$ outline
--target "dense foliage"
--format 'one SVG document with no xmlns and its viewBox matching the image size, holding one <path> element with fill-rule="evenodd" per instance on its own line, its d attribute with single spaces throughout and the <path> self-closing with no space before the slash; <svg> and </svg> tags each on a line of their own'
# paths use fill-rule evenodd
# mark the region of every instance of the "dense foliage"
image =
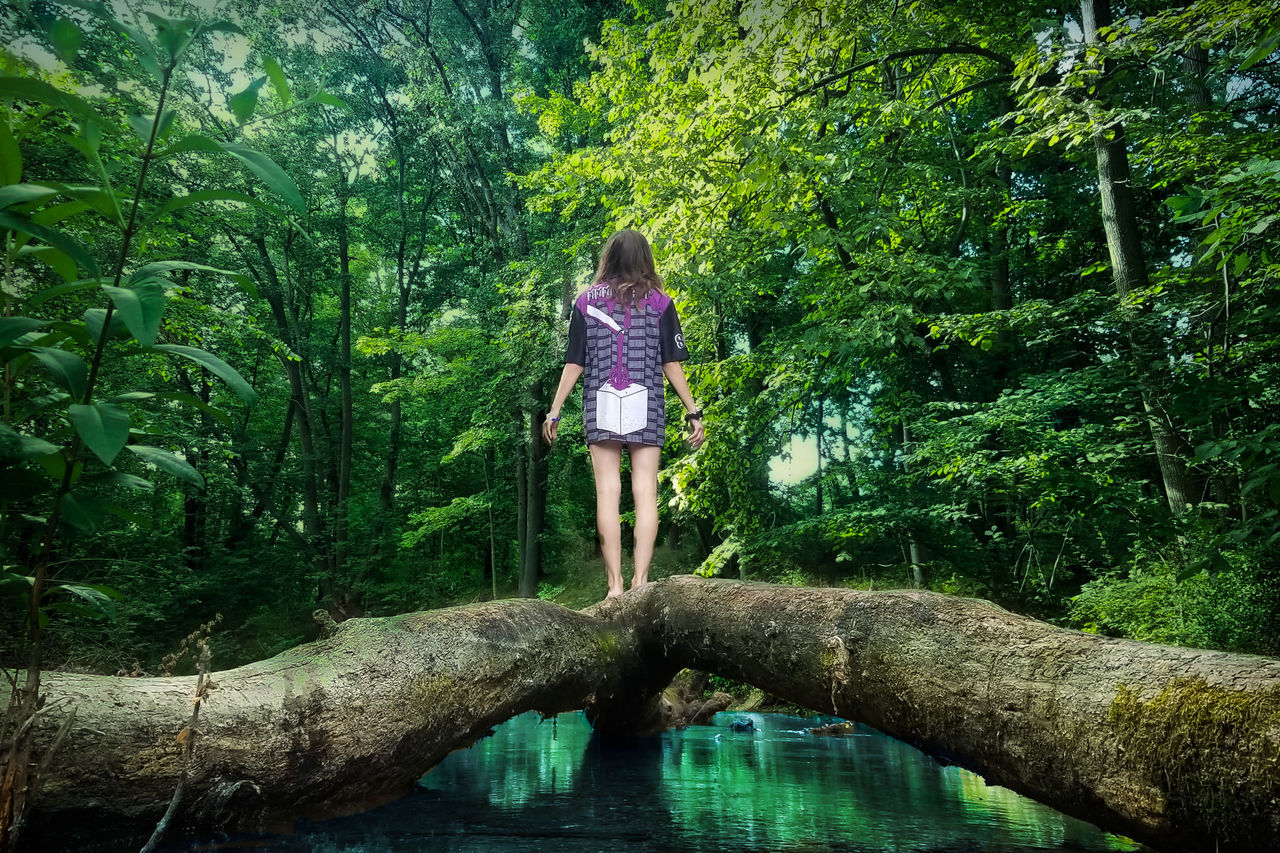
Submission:
<svg viewBox="0 0 1280 853">
<path fill-rule="evenodd" d="M 310 635 L 317 606 L 339 615 L 382 614 L 492 596 L 563 593 L 579 564 L 604 591 L 592 554 L 594 497 L 579 422 L 570 414 L 553 449 L 536 440 L 559 369 L 566 305 L 588 279 L 603 235 L 627 225 L 651 235 L 694 353 L 690 381 L 708 413 L 706 445 L 692 452 L 671 423 L 662 476 L 666 568 L 800 584 L 915 585 L 991 599 L 1066 625 L 1154 640 L 1280 654 L 1280 251 L 1280 139 L 1276 125 L 1280 29 L 1265 7 L 1232 0 L 1071 6 L 958 0 L 907 2 L 386 0 L 223 4 L 224 20 L 117 13 L 99 3 L 30 1 L 5 5 L 0 95 L 0 234 L 4 235 L 0 520 L 3 660 L 20 662 L 30 613 L 50 620 L 44 657 L 55 664 L 150 671 L 197 625 L 222 612 L 215 663 L 262 657 Z"/>
</svg>

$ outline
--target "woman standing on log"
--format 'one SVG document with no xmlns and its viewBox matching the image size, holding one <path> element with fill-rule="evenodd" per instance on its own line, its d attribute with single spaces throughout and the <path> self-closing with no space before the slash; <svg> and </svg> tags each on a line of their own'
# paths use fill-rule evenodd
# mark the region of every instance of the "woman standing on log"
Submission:
<svg viewBox="0 0 1280 853">
<path fill-rule="evenodd" d="M 570 319 L 569 340 L 562 375 L 542 433 L 547 442 L 555 441 L 562 405 L 585 372 L 584 423 L 596 483 L 597 526 L 601 539 L 610 598 L 623 594 L 621 567 L 620 474 L 622 446 L 628 447 L 635 512 L 635 535 L 633 589 L 646 584 L 658 528 L 657 485 L 660 451 L 665 438 L 664 374 L 686 408 L 692 446 L 700 446 L 704 436 L 701 410 L 696 408 L 681 363 L 689 357 L 674 304 L 661 287 L 648 241 L 639 233 L 630 229 L 615 232 L 604 246 L 593 284 L 577 298 Z"/>
</svg>

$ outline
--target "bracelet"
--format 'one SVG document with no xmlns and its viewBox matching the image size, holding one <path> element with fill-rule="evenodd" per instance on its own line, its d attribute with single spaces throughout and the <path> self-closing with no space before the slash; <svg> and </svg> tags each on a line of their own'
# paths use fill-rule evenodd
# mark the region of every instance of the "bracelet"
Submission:
<svg viewBox="0 0 1280 853">
<path fill-rule="evenodd" d="M 561 421 L 561 416 L 556 416 L 552 417 L 550 416 L 546 419 L 552 423 L 557 423 Z"/>
<path fill-rule="evenodd" d="M 686 422 L 691 422 L 694 420 L 702 420 L 703 416 L 703 411 L 700 407 L 700 409 L 687 413 L 685 417 Z"/>
</svg>

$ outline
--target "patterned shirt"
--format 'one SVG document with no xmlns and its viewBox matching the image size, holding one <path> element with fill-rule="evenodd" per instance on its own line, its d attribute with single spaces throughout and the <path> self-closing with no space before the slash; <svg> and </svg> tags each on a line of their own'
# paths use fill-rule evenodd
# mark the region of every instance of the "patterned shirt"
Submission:
<svg viewBox="0 0 1280 853">
<path fill-rule="evenodd" d="M 630 306 L 614 298 L 608 282 L 594 285 L 578 297 L 571 313 L 566 361 L 584 366 L 584 422 L 587 444 L 608 440 L 660 446 L 665 442 L 665 413 L 663 363 L 686 360 L 689 356 L 674 303 L 668 295 L 656 289 Z"/>
</svg>

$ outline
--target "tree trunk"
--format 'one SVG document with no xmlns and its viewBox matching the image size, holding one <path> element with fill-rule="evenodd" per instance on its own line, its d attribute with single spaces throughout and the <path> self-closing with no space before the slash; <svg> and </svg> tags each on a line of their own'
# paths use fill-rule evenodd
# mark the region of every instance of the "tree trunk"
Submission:
<svg viewBox="0 0 1280 853">
<path fill-rule="evenodd" d="M 541 558 L 540 541 L 545 519 L 547 467 L 546 463 L 547 447 L 541 435 L 542 426 L 547 414 L 542 409 L 542 382 L 535 382 L 531 390 L 531 396 L 536 402 L 529 414 L 529 429 L 526 450 L 528 457 L 524 469 L 527 480 L 524 494 L 525 506 L 521 531 L 521 560 L 518 582 L 518 595 L 522 597 L 536 597 L 541 570 Z"/>
<path fill-rule="evenodd" d="M 345 569 L 348 529 L 348 507 L 351 485 L 353 438 L 353 406 L 351 376 L 351 297 L 352 283 L 347 215 L 349 196 L 349 185 L 344 174 L 339 190 L 338 239 L 340 271 L 339 370 L 341 402 L 339 440 L 338 475 L 334 524 L 334 553 L 333 566 L 335 583 L 341 578 Z"/>
<path fill-rule="evenodd" d="M 1175 516 L 1181 515 L 1199 496 L 1186 462 L 1190 449 L 1159 395 L 1166 356 L 1162 345 L 1142 322 L 1143 307 L 1129 305 L 1132 292 L 1145 290 L 1149 284 L 1133 196 L 1124 125 L 1118 121 L 1097 131 L 1093 138 L 1095 149 L 1104 228 L 1106 234 L 1115 290 L 1123 309 L 1129 313 L 1131 347 L 1139 378 L 1141 395 L 1169 507 Z M 1098 28 L 1112 24 L 1110 0 L 1081 0 L 1082 24 L 1086 43 L 1096 44 Z M 1110 71 L 1105 62 L 1102 68 L 1104 79 Z"/>
<path fill-rule="evenodd" d="M 498 561 L 493 507 L 494 497 L 494 481 L 493 472 L 495 456 L 494 447 L 490 445 L 485 448 L 483 463 L 484 467 L 486 496 L 488 503 L 487 509 L 489 541 L 488 551 L 489 557 L 489 567 L 491 579 L 491 596 L 493 600 L 498 600 Z"/>
<path fill-rule="evenodd" d="M 397 212 L 400 228 L 396 249 L 396 274 L 397 300 L 393 324 L 402 333 L 408 330 L 408 306 L 426 241 L 425 235 L 420 234 L 416 256 L 410 260 L 407 255 L 410 230 L 405 204 L 406 180 L 406 156 L 397 134 L 395 144 L 397 160 Z M 390 429 L 380 501 L 384 514 L 383 524 L 387 523 L 395 502 L 396 481 L 402 436 L 402 406 L 398 395 L 390 404 Z M 397 350 L 391 353 L 390 366 L 390 378 L 394 384 L 402 375 L 403 361 L 401 353 Z M 395 111 L 384 96 L 384 102 L 393 127 Z M 429 200 L 423 204 L 422 213 L 424 219 Z M 417 227 L 420 232 L 426 229 L 421 221 Z"/>
<path fill-rule="evenodd" d="M 924 559 L 924 550 L 916 537 L 914 530 L 909 530 L 907 534 L 908 542 L 908 559 L 910 567 L 912 582 L 917 588 L 927 588 L 928 580 Z M 899 421 L 901 444 L 901 469 L 904 476 L 909 478 L 910 468 L 907 458 L 910 439 L 910 434 L 905 417 L 901 417 Z"/>
<path fill-rule="evenodd" d="M 991 275 L 991 310 L 996 311 L 1009 311 L 1013 305 L 1011 283 L 1009 208 L 1012 202 L 1013 172 L 1007 163 L 999 163 L 994 171 L 999 191 L 998 199 L 1003 208 L 993 218 L 991 225 L 990 253 L 992 266 Z M 997 337 L 998 348 L 991 365 L 994 380 L 990 400 L 996 400 L 1004 388 L 1013 360 L 1013 337 L 1007 317 L 1002 319 Z M 1000 102 L 1004 113 L 1013 112 L 1012 100 L 1005 95 Z"/>
<path fill-rule="evenodd" d="M 816 449 L 816 460 L 817 464 L 816 475 L 816 516 L 821 516 L 824 511 L 822 448 L 823 431 L 825 415 L 824 398 L 820 392 L 817 397 Z"/>
<path fill-rule="evenodd" d="M 529 453 L 519 442 L 515 446 L 516 469 L 515 473 L 516 487 L 517 521 L 516 529 L 517 537 L 517 594 L 519 594 L 519 584 L 526 558 L 528 503 L 529 505 L 527 466 Z M 523 413 L 517 409 L 513 413 L 515 433 L 518 437 L 523 430 Z"/>
<path fill-rule="evenodd" d="M 188 485 L 183 488 L 184 502 L 184 516 L 182 540 L 184 562 L 189 569 L 196 572 L 203 570 L 208 556 L 208 495 L 205 488 Z M 190 374 L 184 370 L 178 371 L 178 377 L 188 392 L 197 397 L 205 404 L 209 404 L 211 387 L 207 369 L 201 368 L 196 373 L 196 382 L 192 381 Z M 199 470 L 206 470 L 207 455 L 202 445 L 186 450 L 187 459 Z M 212 428 L 209 416 L 202 410 L 199 415 L 201 436 L 209 435 Z"/>
<path fill-rule="evenodd" d="M 396 397 L 389 405 L 390 424 L 382 484 L 380 491 L 380 504 L 385 515 L 389 517 L 394 507 L 395 492 L 402 431 L 402 411 L 400 398 Z M 390 378 L 393 383 L 401 377 L 402 357 L 399 352 L 392 352 L 390 360 Z M 400 316 L 404 318 L 406 301 L 402 298 Z M 406 327 L 402 318 L 397 328 L 402 330 Z"/>
<path fill-rule="evenodd" d="M 1189 45 L 1182 56 L 1182 70 L 1185 75 L 1186 99 L 1189 106 L 1196 112 L 1206 110 L 1212 106 L 1212 96 L 1206 81 L 1209 69 L 1209 49 L 1202 45 Z"/>
<path fill-rule="evenodd" d="M 306 350 L 301 344 L 301 333 L 296 324 L 297 310 L 280 277 L 263 237 L 257 235 L 250 239 L 257 251 L 262 270 L 259 279 L 282 339 L 297 358 L 290 358 L 288 353 L 276 353 L 289 382 L 292 401 L 291 411 L 296 417 L 301 466 L 301 511 L 304 533 L 315 555 L 321 555 L 327 550 L 323 545 L 323 527 L 319 509 L 319 493 L 317 467 L 316 426 L 303 361 Z M 323 571 L 323 560 L 317 556 L 316 569 Z M 248 265 L 248 255 L 242 252 Z"/>
<path fill-rule="evenodd" d="M 212 691 L 204 701 L 181 817 L 185 825 L 241 826 L 366 809 L 409 790 L 425 770 L 504 720 L 529 709 L 549 713 L 585 707 L 597 729 L 638 732 L 661 730 L 671 719 L 661 691 L 680 668 L 691 667 L 743 681 L 800 705 L 860 721 L 1061 810 L 1167 850 L 1280 851 L 1280 768 L 1274 759 L 1280 735 L 1280 661 L 1220 652 L 1157 646 L 1070 631 L 1006 612 L 987 602 L 916 591 L 877 592 L 784 587 L 682 576 L 662 580 L 580 613 L 538 600 L 509 600 L 385 618 L 327 622 L 327 636 L 262 662 L 214 674 Z M 77 715 L 37 805 L 49 827 L 83 808 L 99 816 L 152 816 L 162 811 L 178 778 L 183 746 L 175 739 L 190 713 L 195 677 L 138 679 L 46 672 L 47 712 L 39 720 L 38 742 L 43 746 L 73 707 Z"/>
</svg>

